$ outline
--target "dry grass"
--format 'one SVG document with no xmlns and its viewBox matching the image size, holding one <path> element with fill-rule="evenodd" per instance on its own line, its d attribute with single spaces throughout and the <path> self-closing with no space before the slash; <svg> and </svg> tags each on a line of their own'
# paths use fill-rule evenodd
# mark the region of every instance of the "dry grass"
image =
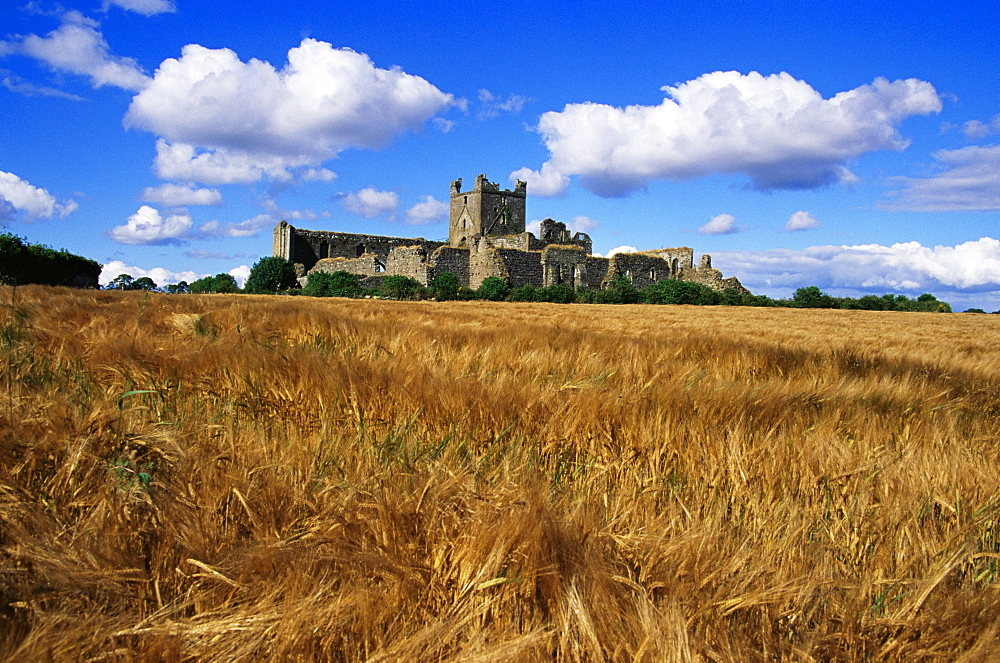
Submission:
<svg viewBox="0 0 1000 663">
<path fill-rule="evenodd" d="M 1000 471 L 1000 318 L 993 316 L 676 307 L 413 303 L 242 296 L 181 296 L 27 287 L 0 293 L 0 657 L 27 660 L 211 660 L 266 659 L 473 661 L 996 660 L 1000 655 Z"/>
</svg>

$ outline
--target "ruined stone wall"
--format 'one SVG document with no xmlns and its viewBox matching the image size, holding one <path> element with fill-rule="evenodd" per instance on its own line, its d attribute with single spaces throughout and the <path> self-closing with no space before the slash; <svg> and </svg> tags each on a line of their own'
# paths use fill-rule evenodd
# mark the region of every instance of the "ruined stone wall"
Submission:
<svg viewBox="0 0 1000 663">
<path fill-rule="evenodd" d="M 671 276 L 675 277 L 679 274 L 681 270 L 694 268 L 693 255 L 693 250 L 689 247 L 679 247 L 677 248 L 665 248 L 640 252 L 642 253 L 659 257 L 667 261 L 670 265 Z"/>
<path fill-rule="evenodd" d="M 428 253 L 445 243 L 418 238 L 408 238 L 379 236 L 328 231 L 317 231 L 297 229 L 283 221 L 276 225 L 274 233 L 273 255 L 285 258 L 294 263 L 301 264 L 307 273 L 319 260 L 330 258 L 356 259 L 369 252 L 379 257 L 380 261 L 384 264 L 392 250 L 397 247 L 421 246 Z"/>
<path fill-rule="evenodd" d="M 485 237 L 479 240 L 469 251 L 469 287 L 477 289 L 485 278 L 492 276 L 504 279 L 510 278 L 500 252 L 504 249 L 498 249 L 490 245 Z"/>
<path fill-rule="evenodd" d="M 530 284 L 535 287 L 539 287 L 543 285 L 541 257 L 541 251 L 523 251 L 512 249 L 498 249 L 502 261 L 508 276 L 508 280 L 512 288 Z"/>
<path fill-rule="evenodd" d="M 381 262 L 375 254 L 369 253 L 357 258 L 327 258 L 319 260 L 315 263 L 308 273 L 323 272 L 330 273 L 342 271 L 363 276 L 374 276 L 383 272 L 384 268 Z"/>
<path fill-rule="evenodd" d="M 605 281 L 609 272 L 610 260 L 607 258 L 595 256 L 587 256 L 583 276 L 583 283 L 587 288 L 594 289 L 600 289 Z"/>
<path fill-rule="evenodd" d="M 722 273 L 718 270 L 711 267 L 710 256 L 703 256 L 702 262 L 697 268 L 682 270 L 678 277 L 683 280 L 698 283 L 709 287 L 718 291 L 733 289 L 744 294 L 750 294 L 750 292 L 740 283 L 736 277 L 723 278 Z M 704 258 L 708 258 L 707 262 Z"/>
<path fill-rule="evenodd" d="M 622 275 L 629 279 L 636 288 L 643 288 L 653 283 L 675 277 L 671 270 L 671 263 L 652 252 L 644 252 L 642 253 L 618 253 L 610 258 L 610 266 L 603 283 L 604 286 L 610 284 L 617 275 Z"/>
<path fill-rule="evenodd" d="M 582 284 L 586 284 L 584 272 L 588 256 L 583 247 L 572 245 L 548 245 L 541 253 L 543 286 L 565 284 L 575 288 Z"/>
<path fill-rule="evenodd" d="M 428 283 L 430 267 L 427 262 L 427 252 L 421 245 L 405 247 L 396 247 L 389 254 L 385 263 L 385 274 L 403 276 L 414 279 L 425 285 Z"/>
<path fill-rule="evenodd" d="M 442 246 L 435 250 L 430 258 L 431 268 L 428 275 L 429 280 L 433 280 L 437 275 L 446 272 L 451 272 L 457 276 L 461 285 L 469 287 L 470 251 L 466 249 L 453 248 L 448 246 Z"/>
<path fill-rule="evenodd" d="M 491 238 L 491 243 L 498 248 L 507 249 L 514 249 L 523 251 L 538 250 L 542 247 L 532 248 L 533 240 L 537 245 L 537 241 L 532 233 L 526 232 L 518 235 L 510 235 Z"/>
</svg>

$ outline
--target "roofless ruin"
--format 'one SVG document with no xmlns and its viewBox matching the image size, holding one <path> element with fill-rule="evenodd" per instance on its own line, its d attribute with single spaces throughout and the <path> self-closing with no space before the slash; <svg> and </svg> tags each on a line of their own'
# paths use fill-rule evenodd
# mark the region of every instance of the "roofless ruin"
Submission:
<svg viewBox="0 0 1000 663">
<path fill-rule="evenodd" d="M 735 277 L 724 278 L 711 264 L 711 257 L 705 254 L 695 266 L 691 247 L 667 248 L 631 253 L 620 253 L 608 258 L 592 255 L 592 240 L 586 233 L 568 231 L 566 224 L 549 219 L 542 220 L 538 237 L 526 230 L 526 182 L 517 181 L 513 190 L 503 189 L 480 174 L 471 189 L 463 192 L 461 178 L 451 183 L 449 241 L 445 242 L 418 239 L 298 229 L 282 220 L 274 229 L 273 255 L 292 261 L 303 281 L 309 273 L 344 271 L 366 277 L 397 275 L 408 276 L 426 285 L 438 274 L 452 271 L 463 285 L 476 289 L 487 277 L 500 277 L 515 287 L 527 284 L 537 287 L 565 284 L 575 288 L 604 288 L 620 275 L 629 279 L 638 289 L 668 278 L 696 282 L 718 290 L 734 289 L 747 292 Z"/>
</svg>

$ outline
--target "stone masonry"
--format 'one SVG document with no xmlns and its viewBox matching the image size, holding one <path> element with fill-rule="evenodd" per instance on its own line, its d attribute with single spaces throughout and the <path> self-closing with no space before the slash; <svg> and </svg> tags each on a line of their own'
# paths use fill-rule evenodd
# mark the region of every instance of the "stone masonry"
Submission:
<svg viewBox="0 0 1000 663">
<path fill-rule="evenodd" d="M 274 229 L 273 255 L 292 261 L 303 285 L 309 273 L 344 271 L 367 277 L 406 276 L 426 285 L 442 272 L 454 272 L 462 285 L 475 288 L 491 275 L 506 280 L 513 287 L 529 284 L 538 287 L 562 284 L 575 288 L 604 289 L 619 275 L 628 278 L 638 289 L 668 278 L 696 282 L 718 290 L 748 292 L 735 277 L 724 278 L 711 264 L 711 256 L 703 255 L 696 267 L 692 248 L 685 247 L 617 254 L 609 258 L 592 255 L 592 239 L 584 233 L 571 233 L 563 223 L 548 219 L 542 220 L 538 237 L 526 230 L 526 182 L 516 181 L 514 190 L 504 190 L 479 174 L 472 189 L 463 192 L 461 178 L 451 183 L 449 239 L 445 242 L 414 238 L 390 237 L 298 229 L 281 220 Z"/>
</svg>

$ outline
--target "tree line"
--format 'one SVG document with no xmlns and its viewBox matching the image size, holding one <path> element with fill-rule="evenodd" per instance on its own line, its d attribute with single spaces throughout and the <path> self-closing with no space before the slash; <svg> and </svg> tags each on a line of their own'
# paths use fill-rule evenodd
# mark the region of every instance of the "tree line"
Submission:
<svg viewBox="0 0 1000 663">
<path fill-rule="evenodd" d="M 676 280 L 662 281 L 637 289 L 627 277 L 619 274 L 604 290 L 575 289 L 566 284 L 538 287 L 527 285 L 512 287 L 505 279 L 489 277 L 476 289 L 462 286 L 457 276 L 450 272 L 440 273 L 426 286 L 414 279 L 398 275 L 383 277 L 377 287 L 366 287 L 362 276 L 343 271 L 329 273 L 314 272 L 309 275 L 305 286 L 300 288 L 293 264 L 281 257 L 265 257 L 255 262 L 242 292 L 254 294 L 285 294 L 321 297 L 379 298 L 401 300 L 477 300 L 527 302 L 627 304 L 637 303 L 841 309 L 895 311 L 952 312 L 951 306 L 927 292 L 914 299 L 902 294 L 868 295 L 857 298 L 830 296 L 816 286 L 798 288 L 790 299 L 778 299 L 730 290 L 718 291 L 698 283 Z M 217 274 L 190 283 L 182 282 L 165 286 L 164 291 L 172 293 L 224 293 L 241 292 L 230 274 Z M 125 273 L 109 283 L 108 288 L 155 290 L 157 285 L 147 277 L 135 279 Z M 980 309 L 969 309 L 970 312 L 985 312 Z"/>
<path fill-rule="evenodd" d="M 69 252 L 64 249 L 56 250 L 45 245 L 29 243 L 25 239 L 4 231 L 0 236 L 0 283 L 12 285 L 35 284 L 92 288 L 99 288 L 99 278 L 102 267 L 98 262 Z"/>
</svg>

